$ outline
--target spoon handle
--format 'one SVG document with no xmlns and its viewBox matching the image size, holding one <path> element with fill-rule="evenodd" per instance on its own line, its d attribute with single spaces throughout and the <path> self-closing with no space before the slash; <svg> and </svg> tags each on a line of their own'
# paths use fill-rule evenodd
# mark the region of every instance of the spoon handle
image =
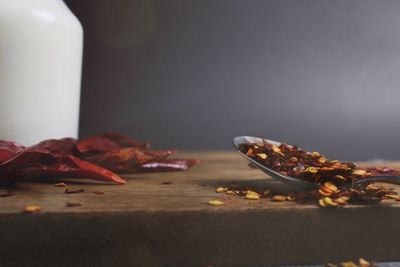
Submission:
<svg viewBox="0 0 400 267">
<path fill-rule="evenodd" d="M 360 180 L 355 182 L 354 184 L 357 185 L 367 185 L 374 182 L 382 182 L 394 184 L 400 184 L 400 176 L 375 176 L 369 178 Z"/>
</svg>

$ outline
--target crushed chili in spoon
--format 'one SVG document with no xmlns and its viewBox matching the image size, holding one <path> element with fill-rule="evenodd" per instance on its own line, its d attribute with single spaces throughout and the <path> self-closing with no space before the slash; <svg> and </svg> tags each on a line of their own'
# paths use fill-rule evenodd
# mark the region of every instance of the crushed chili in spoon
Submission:
<svg viewBox="0 0 400 267">
<path fill-rule="evenodd" d="M 374 175 L 399 175 L 400 172 L 388 167 L 380 167 L 360 168 L 351 162 L 341 162 L 337 160 L 330 160 L 318 152 L 311 152 L 301 149 L 296 146 L 291 146 L 283 143 L 278 146 L 271 143 L 264 139 L 262 143 L 244 144 L 240 145 L 239 149 L 248 156 L 260 163 L 285 175 L 318 184 L 320 188 L 309 191 L 290 193 L 286 196 L 287 200 L 292 201 L 294 200 L 301 203 L 312 201 L 316 202 L 322 207 L 333 207 L 345 205 L 349 203 L 360 204 L 375 204 L 380 202 L 384 199 L 389 199 L 398 200 L 400 197 L 392 188 L 385 186 L 379 186 L 371 184 L 367 185 L 360 185 L 353 189 L 347 185 L 360 180 L 365 179 Z M 286 200 L 283 197 L 278 199 Z M 231 187 L 230 191 L 235 190 Z"/>
</svg>

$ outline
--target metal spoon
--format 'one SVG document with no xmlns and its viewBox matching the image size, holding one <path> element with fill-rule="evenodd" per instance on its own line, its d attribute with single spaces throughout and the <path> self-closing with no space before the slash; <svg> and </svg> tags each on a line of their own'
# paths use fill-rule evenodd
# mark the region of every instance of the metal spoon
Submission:
<svg viewBox="0 0 400 267">
<path fill-rule="evenodd" d="M 294 187 L 301 189 L 311 189 L 317 187 L 318 185 L 310 182 L 304 181 L 300 179 L 285 175 L 270 168 L 258 162 L 252 158 L 243 153 L 239 148 L 241 144 L 253 144 L 255 143 L 262 144 L 264 140 L 272 144 L 278 146 L 282 144 L 279 142 L 267 139 L 263 139 L 258 137 L 246 136 L 238 136 L 233 139 L 233 143 L 240 153 L 240 154 L 265 173 L 269 175 L 273 178 Z M 355 186 L 366 185 L 375 182 L 383 182 L 396 184 L 400 184 L 400 176 L 374 176 L 376 177 L 371 177 L 357 181 L 348 185 Z"/>
</svg>

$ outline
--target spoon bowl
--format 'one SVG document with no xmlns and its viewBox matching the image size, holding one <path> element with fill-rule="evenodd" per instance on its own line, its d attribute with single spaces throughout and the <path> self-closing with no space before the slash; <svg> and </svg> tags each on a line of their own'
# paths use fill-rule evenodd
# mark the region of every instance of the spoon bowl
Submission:
<svg viewBox="0 0 400 267">
<path fill-rule="evenodd" d="M 265 173 L 273 178 L 296 188 L 303 189 L 311 189 L 316 187 L 317 185 L 303 180 L 285 175 L 270 168 L 260 163 L 243 153 L 240 149 L 240 144 L 253 144 L 255 143 L 262 144 L 264 139 L 272 144 L 278 146 L 282 144 L 279 142 L 263 138 L 248 136 L 238 136 L 233 139 L 233 144 L 238 150 L 240 154 L 248 160 L 254 165 Z"/>
<path fill-rule="evenodd" d="M 307 190 L 312 189 L 318 187 L 318 184 L 301 180 L 297 178 L 285 175 L 266 166 L 258 162 L 252 158 L 248 156 L 240 150 L 240 145 L 245 144 L 262 144 L 264 140 L 274 145 L 279 146 L 282 144 L 276 141 L 258 137 L 248 136 L 238 136 L 233 139 L 234 146 L 238 149 L 239 153 L 249 161 L 255 166 L 273 178 L 286 184 L 292 187 L 303 190 Z M 370 177 L 360 180 L 353 183 L 349 183 L 349 186 L 360 186 L 369 184 L 375 182 L 382 182 L 396 184 L 400 184 L 400 176 L 376 176 Z"/>
</svg>

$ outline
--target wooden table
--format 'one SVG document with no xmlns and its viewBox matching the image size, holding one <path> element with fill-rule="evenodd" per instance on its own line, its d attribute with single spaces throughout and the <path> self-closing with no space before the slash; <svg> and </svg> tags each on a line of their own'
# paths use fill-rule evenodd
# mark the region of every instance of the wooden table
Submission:
<svg viewBox="0 0 400 267">
<path fill-rule="evenodd" d="M 262 172 L 247 167 L 247 162 L 235 152 L 199 152 L 195 153 L 182 153 L 177 156 L 200 158 L 201 164 L 186 172 L 180 172 L 125 175 L 129 182 L 123 186 L 67 181 L 69 189 L 86 189 L 83 193 L 65 195 L 64 188 L 53 187 L 54 182 L 44 183 L 21 183 L 14 189 L 16 196 L 0 198 L 0 266 L 209 266 L 262 266 L 292 264 L 312 264 L 361 258 L 383 261 L 395 261 L 400 259 L 400 234 L 396 233 L 400 223 L 400 202 L 386 201 L 376 206 L 352 206 L 334 209 L 323 209 L 313 205 L 301 205 L 291 202 L 276 203 L 266 199 L 252 200 L 216 193 L 215 187 L 234 184 L 249 188 L 287 190 L 285 186 L 268 178 Z M 34 214 L 21 213 L 24 205 L 35 204 L 42 207 L 42 212 Z M 211 199 L 223 199 L 224 205 L 217 207 L 206 204 Z M 66 207 L 67 202 L 80 202 L 82 207 Z M 398 163 L 389 163 L 390 166 L 400 166 Z M 106 194 L 94 194 L 96 190 Z"/>
</svg>

